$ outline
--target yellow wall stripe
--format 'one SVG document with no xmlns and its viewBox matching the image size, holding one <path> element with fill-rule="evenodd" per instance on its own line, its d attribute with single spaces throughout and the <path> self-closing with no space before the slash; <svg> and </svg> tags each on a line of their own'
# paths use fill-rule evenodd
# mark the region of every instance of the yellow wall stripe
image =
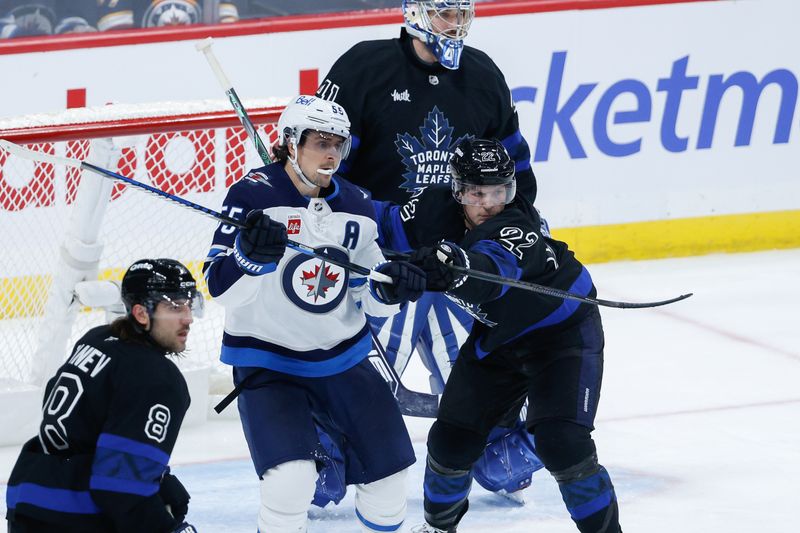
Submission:
<svg viewBox="0 0 800 533">
<path fill-rule="evenodd" d="M 702 255 L 711 253 L 742 252 L 800 247 L 800 210 L 677 219 L 621 224 L 553 229 L 553 237 L 566 242 L 583 263 L 596 263 L 623 260 L 635 260 Z M 52 279 L 50 275 L 34 275 L 0 279 L 0 319 L 6 319 L 41 315 Z M 202 292 L 209 298 L 202 272 L 202 261 L 186 262 L 195 277 Z M 104 269 L 98 279 L 120 280 L 126 267 Z"/>
<path fill-rule="evenodd" d="M 624 260 L 635 260 L 702 255 L 711 253 L 742 252 L 800 247 L 800 210 L 690 218 L 598 226 L 552 229 L 553 237 L 566 242 L 584 264 Z"/>
<path fill-rule="evenodd" d="M 8 278 L 0 278 L 0 320 L 5 319 L 39 316 L 43 314 L 45 304 L 52 282 L 52 275 L 31 275 Z M 184 262 L 198 282 L 199 289 L 204 295 L 206 299 L 210 299 L 205 279 L 202 274 L 203 261 L 189 261 Z M 120 281 L 127 267 L 119 267 L 107 268 L 99 273 L 98 279 L 105 280 Z"/>
</svg>

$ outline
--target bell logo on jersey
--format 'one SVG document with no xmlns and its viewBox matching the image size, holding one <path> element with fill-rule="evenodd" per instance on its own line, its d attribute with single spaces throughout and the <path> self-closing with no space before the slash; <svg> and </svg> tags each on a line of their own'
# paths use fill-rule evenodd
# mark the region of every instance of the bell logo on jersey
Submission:
<svg viewBox="0 0 800 533">
<path fill-rule="evenodd" d="M 421 139 L 416 138 L 411 133 L 398 134 L 395 144 L 406 168 L 401 188 L 410 191 L 431 185 L 450 183 L 449 162 L 452 155 L 452 151 L 462 140 L 473 137 L 466 135 L 454 140 L 452 138 L 453 128 L 449 126 L 449 122 L 442 112 L 436 106 L 428 114 L 420 129 Z"/>
<path fill-rule="evenodd" d="M 296 235 L 300 234 L 302 222 L 301 217 L 297 216 L 289 216 L 287 223 L 287 235 Z"/>
<path fill-rule="evenodd" d="M 289 300 L 303 310 L 313 313 L 327 313 L 337 308 L 346 295 L 349 281 L 349 272 L 343 268 L 332 264 L 319 257 L 315 257 L 304 254 L 298 254 L 287 263 L 282 272 L 282 283 L 284 292 Z M 315 248 L 316 253 L 328 256 L 335 260 L 349 261 L 348 255 L 340 249 L 326 246 Z"/>
</svg>

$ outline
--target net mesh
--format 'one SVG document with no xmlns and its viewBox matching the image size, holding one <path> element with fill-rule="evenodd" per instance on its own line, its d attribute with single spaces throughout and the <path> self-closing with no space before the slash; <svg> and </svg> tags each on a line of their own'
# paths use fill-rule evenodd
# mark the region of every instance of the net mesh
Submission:
<svg viewBox="0 0 800 533">
<path fill-rule="evenodd" d="M 82 177 L 79 169 L 22 159 L 0 150 L 0 245 L 4 251 L 0 258 L 0 389 L 29 382 L 33 372 L 33 356 L 44 326 L 45 307 L 53 278 L 59 268 L 60 248 L 70 223 L 76 192 Z M 185 263 L 194 274 L 207 298 L 206 316 L 193 323 L 186 357 L 178 361 L 179 366 L 213 366 L 217 375 L 224 373 L 217 363 L 224 316 L 221 307 L 209 300 L 201 269 L 217 222 L 211 218 L 120 183 L 115 183 L 99 232 L 99 242 L 104 245 L 99 265 L 98 279 L 120 280 L 127 267 L 135 260 L 146 257 L 170 257 Z M 217 211 L 224 211 L 222 204 L 227 188 L 249 169 L 263 166 L 243 127 L 215 127 L 195 120 L 188 130 L 175 120 L 175 128 L 167 132 L 161 123 L 153 134 L 146 131 L 149 118 L 138 118 L 114 130 L 114 142 L 123 147 L 117 162 L 109 165 L 108 169 Z M 30 149 L 78 159 L 87 159 L 90 141 L 77 133 L 73 140 L 20 144 Z M 105 311 L 83 309 L 72 326 L 69 347 L 89 328 L 102 323 L 107 319 Z M 277 139 L 276 124 L 272 119 L 254 119 L 265 145 L 269 146 Z M 112 123 L 120 121 L 107 108 L 105 121 Z M 128 128 L 138 135 L 127 135 Z"/>
</svg>

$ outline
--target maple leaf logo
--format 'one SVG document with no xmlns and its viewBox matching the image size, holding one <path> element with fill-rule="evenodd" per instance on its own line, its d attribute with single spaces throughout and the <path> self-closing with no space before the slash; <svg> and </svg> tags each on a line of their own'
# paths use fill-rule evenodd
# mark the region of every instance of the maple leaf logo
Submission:
<svg viewBox="0 0 800 533">
<path fill-rule="evenodd" d="M 419 139 L 408 133 L 398 134 L 395 144 L 406 168 L 403 176 L 405 180 L 401 187 L 409 191 L 437 184 L 446 184 L 450 182 L 449 161 L 454 147 L 464 139 L 472 138 L 472 135 L 464 135 L 453 141 L 452 136 L 454 128 L 450 127 L 449 122 L 442 112 L 435 105 L 433 110 L 429 112 L 423 124 L 419 129 L 421 135 Z"/>
<path fill-rule="evenodd" d="M 332 273 L 329 266 L 323 260 L 321 264 L 315 266 L 313 271 L 302 271 L 301 281 L 308 289 L 307 297 L 313 297 L 315 303 L 321 298 L 326 298 L 327 290 L 335 286 L 339 279 L 339 273 Z"/>
</svg>

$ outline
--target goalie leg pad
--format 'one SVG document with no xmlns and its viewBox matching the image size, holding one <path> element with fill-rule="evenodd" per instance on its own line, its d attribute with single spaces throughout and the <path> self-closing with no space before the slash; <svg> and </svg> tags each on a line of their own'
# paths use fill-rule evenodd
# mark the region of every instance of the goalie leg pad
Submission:
<svg viewBox="0 0 800 533">
<path fill-rule="evenodd" d="M 529 487 L 532 481 L 532 475 L 544 466 L 536 454 L 532 435 L 527 430 L 524 423 L 520 422 L 513 428 L 495 428 L 506 429 L 495 438 L 490 437 L 489 443 L 480 459 L 474 464 L 473 475 L 475 480 L 484 488 L 493 492 L 501 490 L 511 493 Z"/>
<path fill-rule="evenodd" d="M 369 533 L 374 532 L 384 532 L 399 531 L 405 519 L 407 510 L 406 485 L 407 474 L 408 470 L 404 470 L 371 483 L 356 485 L 355 507 L 362 531 Z"/>
<path fill-rule="evenodd" d="M 339 503 L 346 494 L 345 475 L 345 460 L 339 444 L 317 424 L 316 429 L 321 444 L 326 453 L 319 460 L 323 465 L 320 470 L 312 503 L 316 506 L 323 508 L 330 502 Z"/>
<path fill-rule="evenodd" d="M 267 470 L 262 476 L 261 485 L 261 503 L 258 520 L 259 531 L 273 533 L 302 533 L 306 531 L 307 525 L 307 514 L 314 492 L 317 475 L 316 465 L 314 461 L 308 460 L 296 460 L 283 463 Z"/>
</svg>

